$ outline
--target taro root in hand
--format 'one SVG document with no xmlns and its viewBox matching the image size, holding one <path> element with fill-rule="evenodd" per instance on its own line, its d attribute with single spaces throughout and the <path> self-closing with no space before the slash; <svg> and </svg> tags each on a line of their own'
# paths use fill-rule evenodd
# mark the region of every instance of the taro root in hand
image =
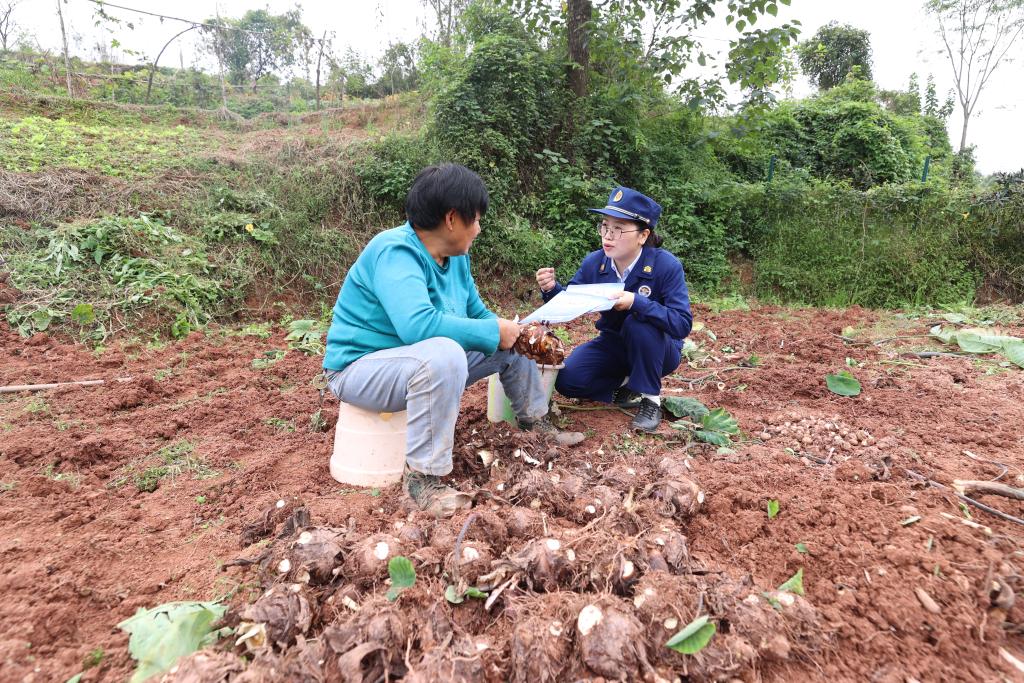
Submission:
<svg viewBox="0 0 1024 683">
<path fill-rule="evenodd" d="M 533 360 L 542 365 L 558 365 L 564 362 L 565 354 L 564 345 L 547 326 L 536 323 L 526 325 L 513 346 L 512 350 Z"/>
</svg>

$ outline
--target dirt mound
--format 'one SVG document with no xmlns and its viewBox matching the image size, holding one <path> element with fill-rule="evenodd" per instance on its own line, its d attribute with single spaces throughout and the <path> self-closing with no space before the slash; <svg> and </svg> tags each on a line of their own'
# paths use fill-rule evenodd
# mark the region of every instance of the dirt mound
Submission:
<svg viewBox="0 0 1024 683">
<path fill-rule="evenodd" d="M 696 315 L 715 336 L 696 332 L 702 360 L 684 364 L 666 381 L 665 394 L 689 396 L 732 413 L 743 432 L 724 449 L 692 439 L 692 429 L 665 428 L 655 437 L 630 434 L 621 411 L 558 399 L 565 426 L 589 433 L 576 448 L 553 447 L 537 435 L 486 422 L 484 386 L 468 391 L 456 432 L 454 480 L 461 489 L 478 491 L 475 508 L 439 523 L 405 506 L 399 486 L 364 491 L 338 485 L 327 472 L 336 406 L 311 383 L 320 360 L 291 351 L 271 366 L 251 362 L 287 345 L 280 331 L 267 339 L 211 332 L 164 346 L 126 346 L 99 353 L 44 335 L 26 341 L 0 329 L 0 385 L 104 378 L 108 384 L 33 394 L 0 394 L 0 654 L 9 680 L 124 680 L 131 672 L 126 636 L 114 626 L 140 608 L 177 600 L 217 600 L 230 606 L 224 624 L 235 631 L 216 646 L 179 661 L 167 681 L 388 680 L 543 681 L 596 679 L 667 680 L 1009 680 L 1017 673 L 999 649 L 1024 659 L 1020 526 L 968 506 L 969 520 L 951 490 L 923 485 L 910 471 L 949 485 L 954 479 L 994 479 L 1018 487 L 1024 480 L 1024 373 L 960 358 L 904 359 L 905 345 L 849 344 L 843 329 L 899 327 L 898 335 L 926 334 L 931 320 L 882 317 L 867 311 L 762 310 Z M 666 648 L 671 637 L 700 616 L 717 630 L 696 655 Z M 823 375 L 850 368 L 864 389 L 854 400 L 827 391 Z M 417 580 L 389 600 L 389 560 L 409 557 Z M 987 496 L 983 501 L 1019 518 L 1022 503 Z M 804 595 L 779 588 L 802 569 Z M 322 409 L 329 431 L 310 431 L 310 416 Z M 577 343 L 592 332 L 583 321 L 568 330 Z"/>
</svg>

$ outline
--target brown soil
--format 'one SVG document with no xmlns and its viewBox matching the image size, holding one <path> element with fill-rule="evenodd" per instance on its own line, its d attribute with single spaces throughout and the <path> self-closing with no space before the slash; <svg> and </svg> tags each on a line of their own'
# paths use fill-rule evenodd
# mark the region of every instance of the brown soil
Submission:
<svg viewBox="0 0 1024 683">
<path fill-rule="evenodd" d="M 132 668 L 125 635 L 114 627 L 137 609 L 175 600 L 220 599 L 230 604 L 228 625 L 263 623 L 265 635 L 235 647 L 233 637 L 181 665 L 176 680 L 370 680 L 407 675 L 412 680 L 580 680 L 584 679 L 918 681 L 1017 680 L 1000 649 L 1024 659 L 1024 608 L 1009 603 L 1021 585 L 1021 527 L 972 507 L 971 518 L 992 531 L 966 526 L 954 495 L 912 480 L 907 469 L 947 484 L 954 479 L 993 479 L 1024 486 L 1024 372 L 970 359 L 899 357 L 898 351 L 928 345 L 918 338 L 877 345 L 844 343 L 840 331 L 855 326 L 865 339 L 926 333 L 933 320 L 900 318 L 857 309 L 833 311 L 764 308 L 696 316 L 718 336 L 692 335 L 711 356 L 694 368 L 684 363 L 666 386 L 666 394 L 691 396 L 735 415 L 745 436 L 729 451 L 686 443 L 685 433 L 664 425 L 658 437 L 631 436 L 622 412 L 561 400 L 563 418 L 589 437 L 575 448 L 552 448 L 533 435 L 486 423 L 484 383 L 467 392 L 457 432 L 455 482 L 466 490 L 485 489 L 473 511 L 439 523 L 409 510 L 397 486 L 373 492 L 339 486 L 327 473 L 337 403 L 325 400 L 326 431 L 310 432 L 310 416 L 320 408 L 319 360 L 293 351 L 267 369 L 254 369 L 251 361 L 285 345 L 282 332 L 266 340 L 211 332 L 158 348 L 130 346 L 98 353 L 42 335 L 24 339 L 0 330 L 0 385 L 128 377 L 131 381 L 29 394 L 0 394 L 0 665 L 4 681 L 65 681 L 100 647 L 103 661 L 87 669 L 82 680 L 125 680 Z M 375 559 L 382 544 L 413 559 L 419 579 L 394 602 L 385 601 L 386 573 Z M 698 615 L 708 615 L 719 629 L 707 649 L 692 657 L 667 650 L 663 642 Z M 784 431 L 818 419 L 864 437 L 853 448 L 834 447 L 815 431 L 810 444 Z M 457 573 L 462 588 L 472 581 L 501 592 L 488 612 L 480 598 L 451 606 L 442 595 Z M 828 393 L 823 376 L 846 368 L 849 357 L 865 391 L 853 400 Z M 772 591 L 800 568 L 804 570 L 805 599 Z M 168 467 L 152 492 L 140 491 L 148 468 Z M 986 496 L 984 502 L 1020 517 L 1022 503 Z M 583 321 L 570 330 L 576 343 L 592 333 Z M 725 371 L 755 353 L 758 367 Z M 779 516 L 768 520 L 767 500 L 779 500 Z M 497 460 L 485 468 L 481 449 Z"/>
</svg>

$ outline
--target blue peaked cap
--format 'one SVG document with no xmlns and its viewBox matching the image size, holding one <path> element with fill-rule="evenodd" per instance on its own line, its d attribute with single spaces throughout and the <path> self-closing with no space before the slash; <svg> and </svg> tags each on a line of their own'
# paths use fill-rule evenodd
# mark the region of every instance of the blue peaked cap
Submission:
<svg viewBox="0 0 1024 683">
<path fill-rule="evenodd" d="M 650 229 L 654 229 L 662 212 L 662 207 L 652 199 L 630 188 L 620 186 L 613 189 L 604 208 L 598 209 L 587 209 L 592 212 L 619 218 L 636 221 Z"/>
</svg>

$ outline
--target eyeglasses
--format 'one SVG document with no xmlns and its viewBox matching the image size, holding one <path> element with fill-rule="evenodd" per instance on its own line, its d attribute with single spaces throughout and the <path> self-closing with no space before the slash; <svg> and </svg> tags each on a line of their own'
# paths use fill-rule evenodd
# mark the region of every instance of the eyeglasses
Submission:
<svg viewBox="0 0 1024 683">
<path fill-rule="evenodd" d="M 622 230 L 621 228 L 602 222 L 598 227 L 598 232 L 604 237 L 615 240 L 621 237 L 623 233 L 639 232 L 643 231 L 642 229 L 632 230 Z"/>
</svg>

